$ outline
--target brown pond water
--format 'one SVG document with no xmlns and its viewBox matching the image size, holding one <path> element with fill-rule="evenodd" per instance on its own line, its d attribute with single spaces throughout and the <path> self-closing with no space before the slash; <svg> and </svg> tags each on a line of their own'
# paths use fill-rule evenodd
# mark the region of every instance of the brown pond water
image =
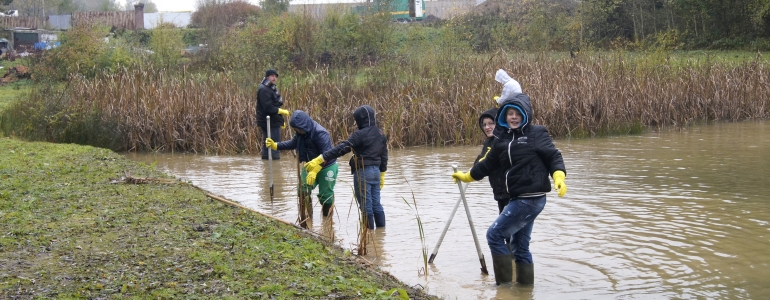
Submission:
<svg viewBox="0 0 770 300">
<path fill-rule="evenodd" d="M 531 247 L 535 262 L 535 285 L 528 287 L 518 286 L 496 287 L 492 276 L 482 275 L 470 228 L 462 204 L 458 210 L 434 262 L 424 275 L 422 249 L 415 213 L 405 202 L 416 200 L 425 235 L 428 255 L 432 252 L 460 191 L 450 178 L 452 163 L 466 170 L 481 147 L 420 147 L 392 150 L 382 200 L 387 216 L 387 226 L 374 231 L 367 258 L 406 283 L 447 299 L 724 299 L 770 299 L 770 122 L 747 122 L 693 127 L 685 130 L 619 137 L 554 141 L 563 153 L 567 169 L 568 194 L 562 199 L 549 192 L 546 208 L 535 222 Z M 270 203 L 267 164 L 256 157 L 165 154 L 127 154 L 131 159 L 149 164 L 156 162 L 157 167 L 210 191 L 290 222 L 296 222 L 296 164 L 290 152 L 283 152 L 282 160 L 273 162 L 275 199 Z M 358 216 L 352 196 L 352 179 L 346 156 L 340 162 L 333 230 L 336 242 L 345 248 L 355 248 Z M 493 268 L 484 233 L 498 212 L 486 179 L 471 184 L 466 193 L 474 225 L 490 272 Z M 313 229 L 327 235 L 332 232 L 323 229 L 320 207 L 315 203 Z"/>
</svg>

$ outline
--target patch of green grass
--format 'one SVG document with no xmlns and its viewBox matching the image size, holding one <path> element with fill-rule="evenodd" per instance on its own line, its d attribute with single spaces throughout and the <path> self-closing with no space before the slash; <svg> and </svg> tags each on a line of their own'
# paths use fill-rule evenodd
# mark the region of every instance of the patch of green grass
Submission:
<svg viewBox="0 0 770 300">
<path fill-rule="evenodd" d="M 33 89 L 34 85 L 30 80 L 24 79 L 6 85 L 0 86 L 0 111 L 1 111 L 11 104 L 14 101 L 29 93 Z M 0 69 L 1 73 L 3 69 Z"/>
<path fill-rule="evenodd" d="M 32 81 L 27 79 L 23 79 L 4 85 L 0 85 L 0 112 L 14 101 L 18 99 L 22 96 L 28 93 L 33 89 L 34 85 Z M 31 63 L 30 58 L 21 58 L 13 61 L 5 60 L 0 60 L 0 77 L 3 77 L 11 67 L 21 65 L 29 67 Z"/>
<path fill-rule="evenodd" d="M 206 197 L 204 192 L 182 182 L 170 184 L 118 184 L 122 176 L 168 178 L 147 165 L 134 163 L 110 150 L 84 146 L 19 141 L 3 137 L 0 141 L 0 229 L 0 298 L 149 298 L 222 299 L 272 298 L 281 299 L 304 298 L 355 298 L 368 299 L 404 297 L 404 292 L 417 299 L 436 299 L 404 285 L 392 277 L 363 266 L 337 247 L 330 247 L 299 230 L 251 211 L 231 206 Z"/>
</svg>

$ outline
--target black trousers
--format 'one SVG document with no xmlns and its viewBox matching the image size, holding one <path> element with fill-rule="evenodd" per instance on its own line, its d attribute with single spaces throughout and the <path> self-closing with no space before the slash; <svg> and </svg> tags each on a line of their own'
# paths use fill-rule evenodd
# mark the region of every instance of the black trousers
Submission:
<svg viewBox="0 0 770 300">
<path fill-rule="evenodd" d="M 263 138 L 261 142 L 262 146 L 261 159 L 266 160 L 268 159 L 268 149 L 265 145 L 265 140 L 267 137 L 267 127 L 260 127 Z M 280 133 L 280 126 L 271 126 L 271 134 L 270 135 L 271 139 L 277 143 L 281 142 Z M 269 150 L 272 151 L 272 159 L 280 159 L 280 152 L 277 150 Z"/>
</svg>

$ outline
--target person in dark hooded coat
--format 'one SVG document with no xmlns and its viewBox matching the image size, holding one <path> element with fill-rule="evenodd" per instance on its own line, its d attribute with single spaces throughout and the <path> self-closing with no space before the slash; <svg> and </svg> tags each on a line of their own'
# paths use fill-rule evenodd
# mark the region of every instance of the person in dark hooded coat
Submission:
<svg viewBox="0 0 770 300">
<path fill-rule="evenodd" d="M 352 133 L 350 137 L 311 161 L 304 167 L 308 170 L 312 170 L 324 162 L 335 159 L 352 151 L 353 153 L 349 163 L 354 177 L 354 185 L 355 195 L 365 221 L 366 226 L 370 229 L 377 227 L 385 227 L 385 213 L 380 201 L 380 191 L 384 186 L 384 180 L 388 159 L 387 138 L 383 132 L 377 125 L 374 109 L 368 105 L 362 105 L 352 113 L 359 130 Z"/>
<path fill-rule="evenodd" d="M 505 240 L 512 237 L 510 244 L 516 266 L 516 282 L 523 284 L 534 284 L 534 266 L 529 247 L 534 221 L 546 204 L 546 193 L 551 191 L 549 173 L 554 180 L 554 186 L 560 197 L 565 195 L 567 190 L 565 182 L 566 172 L 561 152 L 554 146 L 552 139 L 544 126 L 529 124 L 533 116 L 529 96 L 522 93 L 514 93 L 502 99 L 496 120 L 496 127 L 493 132 L 495 139 L 485 159 L 474 165 L 469 172 L 455 172 L 452 179 L 470 182 L 489 176 L 498 177 L 492 182 L 500 188 L 504 188 L 510 197 L 509 202 L 498 217 L 487 230 L 486 238 L 492 254 L 495 279 L 498 285 L 511 283 L 513 275 L 511 260 L 511 252 Z"/>
<path fill-rule="evenodd" d="M 477 157 L 473 164 L 478 163 L 486 159 L 487 155 L 491 150 L 495 137 L 493 133 L 495 127 L 495 120 L 498 109 L 496 108 L 492 108 L 483 112 L 478 119 L 478 124 L 484 134 L 487 138 L 484 140 L 481 152 Z M 488 179 L 493 191 L 494 198 L 498 205 L 498 210 L 500 214 L 511 198 L 505 190 L 504 184 L 496 184 L 494 180 L 499 180 L 500 176 L 490 175 Z"/>
<path fill-rule="evenodd" d="M 292 115 L 290 122 L 290 126 L 296 133 L 291 140 L 277 143 L 270 138 L 266 139 L 266 146 L 273 150 L 297 150 L 299 161 L 303 163 L 311 160 L 326 151 L 330 150 L 333 146 L 330 135 L 326 129 L 312 119 L 308 114 L 301 110 L 296 110 Z M 327 216 L 331 213 L 334 202 L 334 188 L 338 172 L 338 166 L 335 159 L 330 159 L 321 164 L 319 169 L 309 172 L 302 167 L 301 174 L 301 181 L 304 183 L 302 187 L 304 195 L 311 195 L 312 190 L 317 186 L 319 187 L 318 199 L 322 207 L 322 215 Z"/>
</svg>

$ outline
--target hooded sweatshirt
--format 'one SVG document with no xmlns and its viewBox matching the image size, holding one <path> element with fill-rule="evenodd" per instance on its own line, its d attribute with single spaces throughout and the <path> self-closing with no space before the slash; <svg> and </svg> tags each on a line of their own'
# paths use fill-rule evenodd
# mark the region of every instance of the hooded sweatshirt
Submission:
<svg viewBox="0 0 770 300">
<path fill-rule="evenodd" d="M 350 159 L 351 173 L 366 166 L 378 166 L 381 173 L 387 171 L 388 152 L 387 147 L 387 138 L 383 132 L 377 126 L 374 109 L 368 105 L 357 107 L 353 114 L 358 130 L 352 133 L 348 139 L 338 144 L 330 150 L 323 153 L 323 157 L 324 161 L 335 159 L 353 150 L 354 154 Z"/>
<path fill-rule="evenodd" d="M 497 99 L 497 103 L 500 104 L 506 99 L 513 95 L 518 93 L 522 93 L 522 88 L 518 81 L 515 80 L 507 74 L 507 72 L 500 68 L 496 73 L 495 78 L 499 83 L 503 84 L 503 89 L 500 98 Z"/>
<path fill-rule="evenodd" d="M 496 128 L 493 132 L 496 138 L 486 159 L 479 163 L 474 165 L 470 172 L 471 177 L 478 180 L 486 176 L 498 177 L 493 182 L 498 188 L 502 188 L 513 198 L 539 197 L 552 190 L 548 176 L 558 170 L 566 172 L 561 152 L 556 148 L 545 126 L 529 124 L 533 116 L 529 96 L 522 93 L 516 93 L 503 100 L 497 116 Z M 506 119 L 507 109 L 517 109 L 522 113 L 523 119 L 518 128 L 509 128 Z"/>
<path fill-rule="evenodd" d="M 300 129 L 304 134 L 296 133 L 291 140 L 278 143 L 277 146 L 278 150 L 288 150 L 297 149 L 299 162 L 305 162 L 309 161 L 320 155 L 324 152 L 332 148 L 332 143 L 330 135 L 326 129 L 312 119 L 308 114 L 301 110 L 296 110 L 292 115 L 290 122 L 290 127 Z M 331 159 L 321 164 L 324 168 L 336 162 L 336 159 Z"/>
</svg>

